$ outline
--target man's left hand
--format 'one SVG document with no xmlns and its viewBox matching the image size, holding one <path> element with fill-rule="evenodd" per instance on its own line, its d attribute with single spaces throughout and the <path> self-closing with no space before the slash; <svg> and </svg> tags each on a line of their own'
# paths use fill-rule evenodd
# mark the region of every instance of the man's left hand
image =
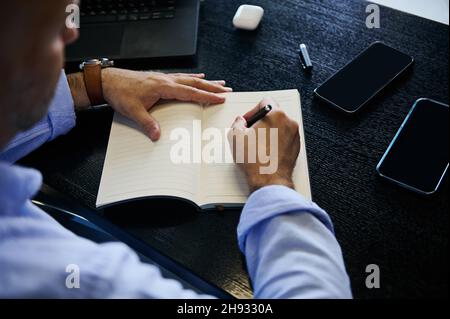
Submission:
<svg viewBox="0 0 450 319">
<path fill-rule="evenodd" d="M 222 93 L 231 92 L 232 89 L 225 86 L 225 81 L 207 81 L 204 74 L 167 74 L 156 72 L 148 72 L 136 71 L 114 68 L 102 69 L 102 76 L 103 94 L 105 99 L 111 107 L 123 115 L 135 121 L 154 142 L 160 139 L 161 129 L 158 122 L 150 115 L 149 110 L 161 99 L 172 99 L 199 103 L 204 104 L 220 104 L 225 102 L 225 98 L 217 93 Z M 75 81 L 80 85 L 71 85 L 72 94 L 74 98 L 76 107 L 89 105 L 89 101 L 85 90 L 84 83 L 79 83 L 81 81 Z M 70 75 L 69 77 L 69 83 L 74 82 Z M 77 90 L 75 87 L 82 86 Z M 174 108 L 174 112 L 178 111 Z"/>
</svg>

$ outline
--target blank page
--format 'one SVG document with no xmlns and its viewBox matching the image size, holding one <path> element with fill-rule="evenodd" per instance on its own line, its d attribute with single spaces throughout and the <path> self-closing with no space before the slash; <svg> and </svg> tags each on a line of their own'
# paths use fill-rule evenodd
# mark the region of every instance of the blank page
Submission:
<svg viewBox="0 0 450 319">
<path fill-rule="evenodd" d="M 300 96 L 298 90 L 288 90 L 284 91 L 259 92 L 239 93 L 226 93 L 227 100 L 225 104 L 217 106 L 206 108 L 203 113 L 203 131 L 207 128 L 217 128 L 222 131 L 231 126 L 237 116 L 244 114 L 257 105 L 260 101 L 266 97 L 271 97 L 275 99 L 283 110 L 292 118 L 299 122 L 301 148 L 300 153 L 294 173 L 293 178 L 297 191 L 308 199 L 311 199 L 311 194 L 306 151 L 300 100 Z M 245 177 L 237 165 L 231 163 L 227 164 L 203 164 L 202 175 L 202 189 L 201 194 L 205 194 L 200 200 L 200 205 L 217 204 L 243 204 L 246 202 L 249 192 Z M 225 138 L 226 149 L 230 148 L 228 142 Z"/>
<path fill-rule="evenodd" d="M 113 121 L 96 206 L 100 207 L 128 200 L 152 196 L 175 196 L 196 202 L 200 187 L 199 182 L 201 164 L 175 164 L 170 157 L 171 147 L 177 142 L 169 140 L 173 129 L 185 128 L 192 133 L 194 120 L 201 120 L 202 114 L 202 106 L 190 103 L 176 103 L 160 104 L 151 111 L 152 116 L 158 120 L 161 126 L 161 137 L 159 141 L 154 143 L 142 132 L 134 122 L 116 113 Z"/>
</svg>

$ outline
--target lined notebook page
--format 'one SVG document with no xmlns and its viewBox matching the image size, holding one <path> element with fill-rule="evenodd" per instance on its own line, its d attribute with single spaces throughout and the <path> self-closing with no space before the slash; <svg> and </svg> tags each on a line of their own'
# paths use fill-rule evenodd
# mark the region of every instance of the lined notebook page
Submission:
<svg viewBox="0 0 450 319">
<path fill-rule="evenodd" d="M 198 202 L 196 197 L 199 192 L 199 184 L 201 164 L 175 164 L 170 158 L 171 147 L 177 142 L 169 140 L 172 129 L 185 128 L 192 133 L 194 120 L 201 120 L 202 114 L 202 107 L 198 105 L 189 103 L 168 103 L 154 108 L 151 113 L 159 122 L 162 128 L 160 141 L 154 143 L 143 133 L 134 122 L 116 113 L 113 121 L 96 205 L 99 207 L 127 200 L 151 196 L 173 196 L 187 199 L 194 202 Z"/>
<path fill-rule="evenodd" d="M 299 126 L 301 142 L 301 149 L 293 179 L 296 186 L 296 190 L 306 198 L 311 199 L 311 195 L 308 168 L 301 109 L 300 96 L 298 90 L 288 90 L 284 91 L 259 92 L 239 93 L 232 93 L 226 94 L 227 99 L 225 104 L 205 109 L 203 113 L 203 121 L 204 125 L 203 129 L 210 127 L 218 128 L 222 130 L 229 127 L 238 115 L 243 115 L 255 106 L 266 97 L 272 97 L 278 102 L 283 110 L 291 117 L 299 122 Z M 200 205 L 216 204 L 245 203 L 248 196 L 248 187 L 244 175 L 235 164 L 204 164 L 202 172 L 202 189 L 201 194 L 205 194 L 200 202 Z M 228 141 L 226 141 L 227 150 L 229 148 Z"/>
</svg>

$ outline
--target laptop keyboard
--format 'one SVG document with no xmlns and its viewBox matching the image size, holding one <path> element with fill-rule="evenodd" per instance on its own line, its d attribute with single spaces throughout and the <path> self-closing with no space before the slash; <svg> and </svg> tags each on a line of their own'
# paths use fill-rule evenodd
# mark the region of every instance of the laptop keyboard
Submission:
<svg viewBox="0 0 450 319">
<path fill-rule="evenodd" d="M 175 16 L 175 10 L 176 0 L 83 0 L 81 3 L 80 17 L 81 23 L 103 23 L 116 22 L 139 21 L 167 19 L 173 19 Z"/>
</svg>

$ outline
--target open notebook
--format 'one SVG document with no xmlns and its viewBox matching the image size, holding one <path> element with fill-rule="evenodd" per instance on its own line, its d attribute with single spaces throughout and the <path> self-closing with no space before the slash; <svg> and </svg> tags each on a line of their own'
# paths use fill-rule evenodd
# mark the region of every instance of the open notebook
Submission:
<svg viewBox="0 0 450 319">
<path fill-rule="evenodd" d="M 162 130 L 161 139 L 154 143 L 140 131 L 136 124 L 117 113 L 114 117 L 96 205 L 103 207 L 126 201 L 151 197 L 175 197 L 189 201 L 203 209 L 209 209 L 218 206 L 229 206 L 242 205 L 246 202 L 249 192 L 244 175 L 235 163 L 204 163 L 201 153 L 208 142 L 206 138 L 202 141 L 201 134 L 205 129 L 213 127 L 219 129 L 223 138 L 223 155 L 229 148 L 225 133 L 225 129 L 230 127 L 236 117 L 244 114 L 266 97 L 273 97 L 289 116 L 297 120 L 300 125 L 301 149 L 293 179 L 296 186 L 296 190 L 306 198 L 311 199 L 310 187 L 299 92 L 295 90 L 282 91 L 237 93 L 226 93 L 227 101 L 221 105 L 205 107 L 192 103 L 176 102 L 164 103 L 153 108 L 151 113 L 160 123 Z M 175 130 L 182 128 L 191 135 L 190 146 L 190 163 L 174 163 L 173 158 L 173 146 L 181 141 L 173 138 Z"/>
</svg>

